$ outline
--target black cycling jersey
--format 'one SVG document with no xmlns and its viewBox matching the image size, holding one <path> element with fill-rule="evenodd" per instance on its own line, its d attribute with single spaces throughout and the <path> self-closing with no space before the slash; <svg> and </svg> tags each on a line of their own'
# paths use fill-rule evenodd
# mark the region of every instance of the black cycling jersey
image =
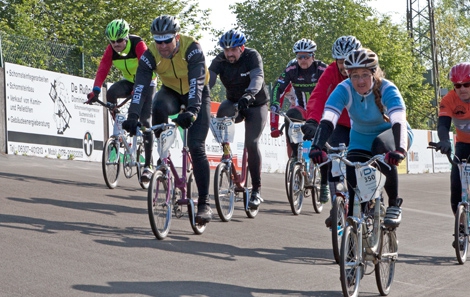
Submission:
<svg viewBox="0 0 470 297">
<path fill-rule="evenodd" d="M 274 86 L 271 105 L 281 106 L 280 97 L 290 82 L 295 90 L 296 98 L 296 105 L 300 106 L 306 110 L 307 102 L 320 77 L 325 70 L 327 65 L 321 61 L 317 60 L 314 60 L 311 66 L 306 69 L 302 69 L 299 65 L 297 60 L 288 65 L 288 66 L 281 75 Z"/>
<path fill-rule="evenodd" d="M 238 61 L 234 63 L 231 63 L 227 61 L 223 52 L 218 55 L 212 62 L 208 70 L 216 74 L 211 76 L 210 86 L 212 87 L 215 82 L 217 74 L 226 88 L 226 95 L 228 100 L 235 103 L 246 93 L 250 93 L 254 95 L 255 99 L 253 106 L 260 106 L 269 102 L 269 96 L 267 88 L 264 81 L 263 64 L 261 56 L 255 49 L 245 48 Z"/>
</svg>

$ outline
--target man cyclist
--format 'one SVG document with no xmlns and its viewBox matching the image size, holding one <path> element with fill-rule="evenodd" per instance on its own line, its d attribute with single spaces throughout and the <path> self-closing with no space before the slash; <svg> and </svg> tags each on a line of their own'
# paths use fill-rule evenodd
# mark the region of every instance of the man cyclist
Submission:
<svg viewBox="0 0 470 297">
<path fill-rule="evenodd" d="M 257 210 L 262 200 L 260 196 L 261 178 L 261 154 L 258 145 L 259 140 L 267 120 L 269 96 L 264 80 L 264 74 L 262 58 L 256 50 L 251 48 L 245 47 L 246 39 L 243 33 L 238 30 L 229 30 L 220 37 L 219 44 L 223 49 L 223 52 L 216 56 L 209 67 L 210 73 L 210 82 L 211 88 L 215 83 L 218 74 L 226 90 L 227 99 L 222 102 L 217 112 L 217 117 L 233 116 L 235 112 L 233 105 L 238 102 L 239 114 L 235 122 L 245 121 L 245 144 L 248 154 L 248 166 L 252 180 L 252 192 L 249 203 L 249 207 Z"/>
<path fill-rule="evenodd" d="M 129 24 L 123 19 L 115 19 L 108 24 L 105 30 L 106 37 L 109 41 L 109 45 L 106 48 L 102 57 L 95 77 L 93 91 L 87 95 L 88 99 L 87 103 L 91 103 L 97 98 L 101 91 L 101 88 L 113 65 L 123 74 L 123 79 L 113 84 L 106 92 L 106 101 L 112 103 L 116 104 L 118 98 L 125 98 L 131 95 L 133 88 L 138 62 L 143 53 L 147 50 L 147 46 L 141 37 L 129 34 Z M 151 91 L 150 95 L 153 94 L 155 87 L 155 81 L 151 80 L 150 85 Z"/>
<path fill-rule="evenodd" d="M 345 64 L 349 77 L 338 85 L 328 98 L 320 124 L 314 137 L 312 146 L 309 156 L 314 163 L 321 163 L 327 160 L 327 155 L 322 149 L 333 131 L 344 108 L 347 109 L 352 120 L 350 139 L 347 158 L 353 162 L 358 161 L 362 162 L 368 160 L 371 155 L 386 153 L 385 161 L 390 164 L 390 170 L 385 166 L 379 164 L 379 170 L 387 177 L 384 187 L 388 197 L 388 206 L 384 220 L 384 225 L 388 227 L 398 227 L 401 221 L 402 211 L 400 206 L 402 200 L 398 196 L 398 177 L 397 166 L 404 158 L 412 140 L 412 132 L 406 120 L 406 107 L 403 99 L 397 87 L 391 82 L 385 79 L 376 54 L 371 50 L 363 48 L 352 52 L 346 57 Z M 348 184 L 349 195 L 354 198 L 357 180 L 354 167 L 347 166 L 346 173 Z M 347 215 L 352 215 L 354 200 L 351 197 Z"/>
<path fill-rule="evenodd" d="M 326 69 L 320 78 L 307 103 L 307 110 L 306 123 L 301 128 L 304 134 L 304 140 L 311 140 L 314 136 L 318 125 L 321 119 L 327 99 L 339 83 L 348 78 L 344 65 L 345 59 L 350 52 L 361 48 L 361 42 L 353 36 L 340 36 L 334 43 L 332 49 L 332 55 L 335 60 Z M 346 109 L 344 109 L 339 118 L 336 126 L 331 136 L 328 141 L 330 145 L 336 147 L 343 142 L 347 147 L 349 144 L 349 136 L 351 124 L 350 118 Z M 328 172 L 328 180 L 333 187 L 330 187 L 333 191 L 335 188 L 333 183 L 339 182 L 339 177 L 331 177 L 331 166 L 329 163 Z M 329 197 L 325 195 L 320 196 L 320 203 L 327 203 Z M 331 210 L 330 215 L 324 223 L 329 227 L 331 226 Z"/>
<path fill-rule="evenodd" d="M 328 66 L 320 60 L 315 60 L 315 53 L 317 49 L 316 43 L 312 40 L 303 38 L 295 43 L 293 47 L 293 51 L 296 55 L 296 60 L 289 63 L 274 85 L 270 108 L 271 112 L 270 122 L 271 128 L 271 136 L 275 138 L 279 137 L 281 133 L 278 129 L 279 123 L 279 116 L 277 115 L 283 104 L 281 97 L 290 83 L 294 89 L 296 97 L 296 104 L 289 109 L 285 114 L 292 119 L 305 120 L 306 114 L 307 102 L 319 79 Z M 322 197 L 329 194 L 327 179 L 327 168 L 323 168 L 322 171 L 320 198 L 324 200 L 329 198 L 322 198 Z M 286 140 L 288 144 L 288 156 L 296 158 L 298 144 L 291 143 L 289 137 L 286 132 Z"/>
<path fill-rule="evenodd" d="M 162 15 L 153 20 L 150 29 L 155 42 L 151 43 L 140 59 L 135 81 L 134 92 L 127 119 L 123 124 L 123 128 L 130 132 L 135 131 L 142 114 L 152 111 L 152 125 L 167 123 L 170 115 L 178 114 L 174 120 L 182 129 L 188 129 L 188 145 L 191 156 L 195 179 L 198 191 L 198 211 L 196 217 L 197 223 L 208 223 L 212 217 L 212 211 L 209 204 L 210 167 L 205 151 L 205 140 L 209 129 L 210 109 L 209 72 L 205 64 L 205 58 L 200 45 L 193 37 L 179 34 L 180 23 L 174 16 Z M 148 87 L 154 73 L 158 75 L 162 83 L 160 90 L 154 95 L 153 104 L 148 95 L 152 90 Z M 144 170 L 149 178 L 152 173 L 151 167 Z M 179 114 L 181 105 L 186 107 L 185 111 Z"/>
<path fill-rule="evenodd" d="M 454 89 L 444 96 L 441 101 L 439 106 L 438 123 L 437 132 L 440 140 L 437 147 L 441 153 L 446 154 L 451 152 L 452 147 L 449 134 L 452 121 L 456 129 L 456 136 L 454 161 L 468 159 L 470 155 L 470 109 L 468 103 L 470 103 L 470 62 L 463 62 L 452 67 L 449 74 L 449 78 L 453 84 Z M 461 183 L 459 169 L 457 165 L 452 164 L 450 179 L 450 186 L 451 190 L 450 201 L 452 211 L 455 216 L 459 202 L 461 202 Z"/>
</svg>

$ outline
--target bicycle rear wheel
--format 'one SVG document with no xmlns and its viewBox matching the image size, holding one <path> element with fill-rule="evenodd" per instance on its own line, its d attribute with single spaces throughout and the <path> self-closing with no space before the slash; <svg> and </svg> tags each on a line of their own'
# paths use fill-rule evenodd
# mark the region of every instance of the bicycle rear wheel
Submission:
<svg viewBox="0 0 470 297">
<path fill-rule="evenodd" d="M 114 189 L 117 185 L 120 172 L 121 165 L 120 156 L 120 143 L 114 138 L 109 138 L 106 142 L 103 150 L 102 157 L 102 171 L 104 179 L 106 184 L 110 189 Z"/>
<path fill-rule="evenodd" d="M 172 213 L 172 207 L 170 194 L 172 186 L 171 179 L 169 179 L 159 170 L 153 174 L 148 191 L 148 211 L 150 224 L 153 232 L 157 239 L 162 240 L 168 235 L 170 229 Z"/>
<path fill-rule="evenodd" d="M 207 223 L 201 224 L 197 222 L 196 221 L 196 217 L 197 211 L 196 204 L 193 202 L 198 200 L 198 192 L 193 190 L 195 190 L 194 177 L 193 172 L 191 171 L 188 176 L 187 183 L 187 197 L 189 200 L 187 205 L 188 209 L 189 218 L 192 230 L 193 230 L 195 234 L 200 235 L 205 231 Z"/>
<path fill-rule="evenodd" d="M 360 238 L 358 238 L 357 230 L 351 226 L 347 226 L 344 230 L 343 239 L 341 244 L 340 263 L 340 279 L 342 287 L 343 295 L 350 297 L 354 297 L 358 296 L 359 290 L 359 286 L 362 275 L 362 266 L 360 262 L 361 253 L 358 240 L 363 240 Z"/>
<path fill-rule="evenodd" d="M 345 226 L 345 202 L 343 198 L 340 194 L 337 194 L 335 200 L 334 198 L 331 214 L 331 230 L 333 251 L 334 257 L 337 264 L 341 263 L 340 262 L 340 255 L 341 241 Z"/>
<path fill-rule="evenodd" d="M 313 179 L 313 183 L 311 191 L 312 193 L 312 202 L 314 209 L 316 213 L 321 213 L 323 208 L 323 205 L 320 201 L 320 193 L 321 179 L 321 175 L 319 167 L 314 165 L 315 164 L 311 163 L 310 166 L 314 166 L 312 170 L 313 170 L 313 175 L 314 175 Z"/>
<path fill-rule="evenodd" d="M 234 192 L 233 182 L 231 179 L 231 166 L 226 163 L 219 163 L 215 171 L 214 178 L 214 198 L 217 210 L 219 216 L 222 221 L 226 222 L 230 221 L 233 215 L 234 209 L 234 205 L 235 201 Z"/>
<path fill-rule="evenodd" d="M 469 237 L 468 232 L 468 226 L 467 221 L 468 223 L 467 213 L 464 205 L 458 205 L 457 211 L 455 216 L 454 237 L 454 242 L 453 246 L 454 246 L 458 262 L 463 265 L 466 261 L 468 249 L 468 241 Z"/>
<path fill-rule="evenodd" d="M 140 185 L 142 189 L 148 189 L 150 182 L 151 181 L 146 182 L 142 182 L 141 179 L 142 173 L 144 169 L 145 159 L 144 146 L 141 144 L 140 144 L 137 150 L 136 157 L 136 162 L 140 164 L 138 174 L 138 180 Z"/>
<path fill-rule="evenodd" d="M 291 203 L 290 190 L 290 184 L 292 169 L 293 162 L 293 158 L 289 158 L 286 166 L 285 173 L 285 183 L 286 193 L 289 203 Z"/>
<path fill-rule="evenodd" d="M 259 207 L 255 209 L 251 209 L 250 207 L 247 208 L 245 207 L 250 199 L 251 196 L 252 184 L 251 178 L 248 166 L 247 165 L 246 171 L 245 188 L 248 189 L 248 196 L 246 189 L 243 193 L 243 197 L 244 209 L 247 216 L 247 217 L 251 218 L 255 218 L 259 211 Z"/>
<path fill-rule="evenodd" d="M 383 230 L 381 233 L 381 243 L 379 249 L 379 256 L 378 261 L 375 265 L 375 269 L 376 283 L 380 293 L 383 297 L 390 293 L 391 286 L 393 282 L 395 270 L 395 265 L 398 255 L 397 253 L 398 249 L 398 244 L 395 231 Z"/>
<path fill-rule="evenodd" d="M 292 171 L 290 183 L 290 187 L 289 191 L 290 193 L 290 197 L 289 201 L 292 213 L 296 215 L 300 214 L 303 202 L 304 194 L 304 190 L 305 180 L 304 175 L 302 171 L 302 166 L 299 164 L 295 164 Z"/>
</svg>

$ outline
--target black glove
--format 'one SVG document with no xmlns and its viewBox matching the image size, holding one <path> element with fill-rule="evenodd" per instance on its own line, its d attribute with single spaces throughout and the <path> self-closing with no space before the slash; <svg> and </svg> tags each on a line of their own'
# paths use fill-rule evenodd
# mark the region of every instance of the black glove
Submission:
<svg viewBox="0 0 470 297">
<path fill-rule="evenodd" d="M 126 130 L 129 134 L 131 137 L 135 135 L 137 130 L 137 128 L 141 126 L 141 124 L 138 120 L 138 116 L 135 114 L 129 114 L 127 118 L 122 124 L 122 128 Z"/>
<path fill-rule="evenodd" d="M 328 159 L 326 152 L 315 146 L 313 146 L 310 151 L 309 153 L 309 157 L 312 161 L 313 163 L 318 164 L 322 163 L 327 161 Z"/>
<path fill-rule="evenodd" d="M 405 155 L 401 152 L 397 150 L 395 151 L 391 151 L 386 154 L 385 158 L 385 162 L 391 165 L 393 165 L 398 166 L 401 161 L 405 159 Z"/>
<path fill-rule="evenodd" d="M 312 140 L 315 135 L 318 125 L 318 124 L 315 120 L 311 119 L 308 119 L 305 124 L 301 126 L 301 129 L 304 134 L 303 140 Z"/>
<path fill-rule="evenodd" d="M 101 88 L 96 86 L 92 89 L 94 90 L 87 95 L 88 100 L 84 103 L 86 104 L 90 104 L 90 105 L 94 102 L 96 102 L 98 98 L 101 91 Z"/>
<path fill-rule="evenodd" d="M 251 105 L 254 101 L 255 99 L 253 95 L 249 93 L 245 93 L 239 100 L 238 103 L 238 107 L 240 111 L 243 110 L 248 109 L 250 104 Z"/>
<path fill-rule="evenodd" d="M 177 115 L 179 116 L 175 119 L 173 119 L 173 123 L 174 122 L 179 126 L 184 129 L 187 129 L 191 127 L 193 123 L 196 119 L 197 118 L 195 114 L 189 111 L 187 111 Z"/>
<path fill-rule="evenodd" d="M 440 152 L 443 154 L 447 154 L 451 152 L 451 144 L 450 140 L 445 140 L 447 141 L 441 141 L 437 143 L 436 149 L 441 151 Z"/>
</svg>

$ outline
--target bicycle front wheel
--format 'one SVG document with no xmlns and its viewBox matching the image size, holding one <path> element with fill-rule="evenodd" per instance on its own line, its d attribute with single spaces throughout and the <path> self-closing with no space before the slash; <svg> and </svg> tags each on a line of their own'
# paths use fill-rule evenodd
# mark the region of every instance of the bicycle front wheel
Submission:
<svg viewBox="0 0 470 297">
<path fill-rule="evenodd" d="M 458 205 L 457 211 L 455 216 L 454 237 L 454 242 L 453 244 L 459 264 L 464 264 L 466 261 L 469 241 L 468 243 L 468 226 L 467 221 L 468 223 L 467 213 L 464 205 Z"/>
<path fill-rule="evenodd" d="M 150 224 L 153 232 L 157 239 L 162 240 L 168 235 L 170 228 L 172 214 L 171 193 L 171 179 L 169 179 L 159 170 L 153 174 L 148 191 L 148 211 Z"/>
<path fill-rule="evenodd" d="M 290 188 L 291 175 L 292 171 L 293 163 L 293 158 L 289 158 L 289 159 L 286 166 L 285 173 L 285 183 L 286 193 L 289 203 L 291 203 Z"/>
<path fill-rule="evenodd" d="M 334 199 L 331 214 L 331 230 L 333 251 L 334 257 L 337 264 L 341 263 L 340 262 L 340 255 L 341 241 L 345 226 L 345 204 L 344 206 L 345 201 L 341 195 L 336 195 L 336 198 Z"/>
<path fill-rule="evenodd" d="M 251 177 L 248 166 L 247 165 L 246 172 L 245 187 L 245 191 L 243 193 L 243 200 L 245 212 L 248 218 L 255 218 L 259 211 L 259 207 L 255 209 L 251 209 L 250 207 L 246 208 L 246 206 L 251 197 L 252 186 L 252 182 Z M 246 191 L 247 188 L 248 191 Z"/>
<path fill-rule="evenodd" d="M 139 163 L 140 164 L 138 173 L 138 177 L 139 183 L 142 189 L 148 189 L 150 181 L 146 182 L 142 182 L 141 178 L 143 170 L 144 170 L 145 160 L 144 146 L 141 144 L 140 144 L 137 150 L 136 159 L 137 163 Z"/>
<path fill-rule="evenodd" d="M 379 250 L 379 256 L 378 261 L 375 265 L 375 269 L 376 283 L 380 293 L 383 297 L 389 294 L 394 277 L 395 269 L 395 265 L 398 255 L 397 253 L 398 249 L 398 244 L 395 231 L 383 230 L 381 233 L 381 244 Z"/>
<path fill-rule="evenodd" d="M 233 182 L 231 179 L 231 165 L 224 163 L 219 163 L 215 171 L 214 178 L 214 198 L 217 210 L 219 216 L 222 221 L 226 222 L 230 221 L 233 215 L 235 202 L 234 197 L 234 191 Z"/>
<path fill-rule="evenodd" d="M 359 240 L 357 230 L 351 226 L 347 226 L 344 230 L 341 246 L 340 261 L 340 279 L 342 287 L 343 295 L 349 297 L 357 297 L 359 292 L 359 286 L 362 275 L 362 266 L 360 262 L 361 257 L 361 253 L 359 245 Z"/>
<path fill-rule="evenodd" d="M 311 191 L 312 193 L 312 201 L 314 209 L 316 213 L 321 213 L 323 208 L 323 204 L 320 201 L 320 193 L 321 179 L 321 175 L 319 167 L 314 165 L 313 163 L 310 163 L 310 166 L 314 166 L 313 173 L 313 183 Z"/>
<path fill-rule="evenodd" d="M 102 157 L 102 171 L 104 179 L 106 184 L 110 189 L 114 189 L 117 185 L 120 172 L 121 165 L 120 156 L 120 143 L 114 138 L 109 138 L 106 142 L 103 150 Z"/>
<path fill-rule="evenodd" d="M 188 211 L 189 216 L 188 214 L 189 219 L 192 229 L 195 234 L 200 235 L 205 231 L 206 227 L 206 223 L 202 224 L 196 222 L 196 217 L 197 211 L 194 202 L 195 199 L 197 202 L 198 196 L 198 192 L 194 191 L 196 187 L 193 172 L 191 171 L 188 176 L 187 183 L 187 191 L 188 205 L 187 203 Z"/>
<path fill-rule="evenodd" d="M 304 190 L 305 180 L 301 164 L 296 164 L 292 171 L 290 183 L 290 198 L 289 200 L 292 213 L 296 215 L 300 214 L 303 202 L 304 194 Z"/>
</svg>

